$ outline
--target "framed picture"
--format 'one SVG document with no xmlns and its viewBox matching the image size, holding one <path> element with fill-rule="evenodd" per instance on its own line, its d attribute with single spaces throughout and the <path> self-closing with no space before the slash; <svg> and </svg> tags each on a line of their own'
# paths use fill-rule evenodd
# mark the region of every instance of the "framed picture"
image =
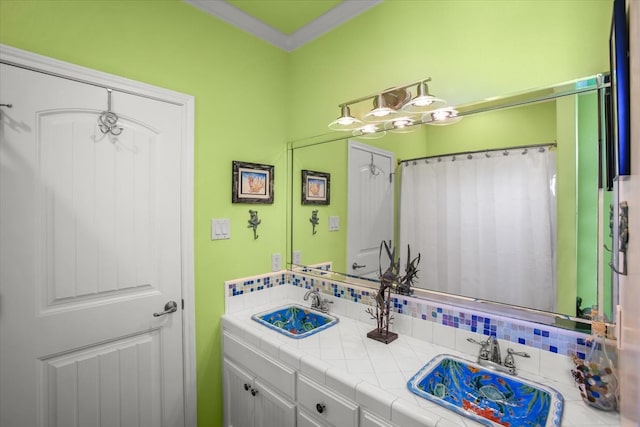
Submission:
<svg viewBox="0 0 640 427">
<path fill-rule="evenodd" d="M 272 204 L 274 200 L 273 186 L 274 172 L 274 166 L 243 162 L 233 161 L 232 164 L 233 169 L 232 188 L 232 203 L 249 203 Z"/>
<path fill-rule="evenodd" d="M 330 205 L 330 174 L 326 173 L 307 170 L 302 170 L 302 205 Z"/>
</svg>

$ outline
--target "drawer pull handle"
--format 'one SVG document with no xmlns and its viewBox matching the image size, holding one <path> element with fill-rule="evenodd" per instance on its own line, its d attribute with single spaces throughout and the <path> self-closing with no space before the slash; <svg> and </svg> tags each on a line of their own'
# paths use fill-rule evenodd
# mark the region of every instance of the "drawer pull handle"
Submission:
<svg viewBox="0 0 640 427">
<path fill-rule="evenodd" d="M 258 394 L 258 390 L 252 388 L 251 390 L 251 394 L 252 396 L 256 396 Z"/>
<path fill-rule="evenodd" d="M 319 404 L 316 404 L 316 410 L 320 413 L 322 414 L 325 410 L 326 408 L 325 404 L 321 403 L 317 403 Z"/>
<path fill-rule="evenodd" d="M 245 382 L 244 387 L 245 391 L 248 391 L 250 387 L 250 385 L 246 383 Z"/>
</svg>

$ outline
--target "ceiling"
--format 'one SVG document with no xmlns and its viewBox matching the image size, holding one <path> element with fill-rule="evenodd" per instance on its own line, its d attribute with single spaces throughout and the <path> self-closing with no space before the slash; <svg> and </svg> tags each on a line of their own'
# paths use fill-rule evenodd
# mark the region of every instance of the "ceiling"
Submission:
<svg viewBox="0 0 640 427">
<path fill-rule="evenodd" d="M 185 2 L 229 23 L 270 43 L 286 51 L 291 51 L 318 37 L 350 19 L 382 2 L 381 0 L 229 0 L 184 0 Z"/>
</svg>

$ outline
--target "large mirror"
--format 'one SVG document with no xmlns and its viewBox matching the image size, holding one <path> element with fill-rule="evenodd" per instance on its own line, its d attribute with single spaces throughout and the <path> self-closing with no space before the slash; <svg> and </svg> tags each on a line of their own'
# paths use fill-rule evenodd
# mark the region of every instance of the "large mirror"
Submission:
<svg viewBox="0 0 640 427">
<path fill-rule="evenodd" d="M 413 296 L 446 299 L 452 303 L 478 305 L 504 313 L 515 310 L 521 318 L 523 312 L 529 313 L 531 318 L 564 327 L 587 328 L 590 308 L 599 305 L 608 319 L 612 319 L 612 288 L 610 271 L 607 267 L 610 257 L 603 247 L 611 247 L 609 224 L 610 188 L 601 180 L 606 140 L 607 83 L 602 76 L 590 76 L 579 80 L 457 106 L 462 120 L 445 126 L 417 125 L 400 133 L 375 134 L 366 139 L 335 132 L 290 144 L 292 188 L 291 231 L 292 267 L 325 275 L 328 268 L 333 278 L 376 288 L 381 262 L 384 269 L 388 264 L 385 253 L 379 260 L 381 240 L 392 241 L 399 252 L 402 272 L 406 262 L 420 254 L 421 259 Z M 524 224 L 512 224 L 508 201 L 489 211 L 480 212 L 487 196 L 461 196 L 461 190 L 450 180 L 426 184 L 413 174 L 414 170 L 430 163 L 433 167 L 446 166 L 445 176 L 477 169 L 475 160 L 509 156 L 517 161 L 546 155 L 519 179 L 514 176 L 521 166 L 497 166 L 502 175 L 472 180 L 506 182 L 514 198 L 534 198 L 532 206 L 518 205 L 525 213 Z M 329 203 L 310 203 L 304 200 L 303 170 L 328 177 Z M 478 246 L 488 233 L 492 238 L 497 234 L 505 235 L 492 254 Z M 474 217 L 495 217 L 498 231 L 483 231 L 487 225 Z M 418 231 L 422 223 L 436 222 L 436 231 Z M 534 181 L 541 185 L 544 196 L 533 196 Z M 448 198 L 474 201 L 449 206 Z M 532 176 L 544 164 L 543 181 Z M 478 283 L 495 282 L 494 289 L 486 289 Z M 450 222 L 455 231 L 443 230 L 444 222 Z M 453 216 L 465 216 L 457 223 L 448 220 Z M 519 231 L 530 226 L 526 238 Z M 522 254 L 524 261 L 512 257 L 514 253 Z M 541 262 L 547 264 L 540 274 L 538 266 Z M 433 244 L 452 239 L 454 244 Z M 458 215 L 454 213 L 472 211 L 473 215 Z M 457 171 L 449 169 L 456 161 Z"/>
</svg>

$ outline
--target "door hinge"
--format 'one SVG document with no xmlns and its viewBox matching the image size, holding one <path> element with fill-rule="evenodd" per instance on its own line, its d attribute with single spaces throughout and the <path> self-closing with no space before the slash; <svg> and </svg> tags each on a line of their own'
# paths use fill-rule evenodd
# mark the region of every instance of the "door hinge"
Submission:
<svg viewBox="0 0 640 427">
<path fill-rule="evenodd" d="M 181 302 L 181 307 L 183 311 L 184 309 L 184 299 L 182 299 Z"/>
<path fill-rule="evenodd" d="M 392 183 L 393 183 L 393 176 L 396 174 L 393 172 L 392 171 L 389 175 L 389 182 Z"/>
</svg>

